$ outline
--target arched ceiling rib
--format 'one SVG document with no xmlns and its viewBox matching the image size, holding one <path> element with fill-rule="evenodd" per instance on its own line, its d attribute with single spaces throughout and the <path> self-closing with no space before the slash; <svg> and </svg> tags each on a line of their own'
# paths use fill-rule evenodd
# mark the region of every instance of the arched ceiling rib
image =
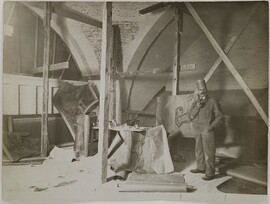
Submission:
<svg viewBox="0 0 270 204">
<path fill-rule="evenodd" d="M 95 54 L 92 47 L 90 46 L 86 37 L 82 34 L 80 25 L 76 21 L 63 17 L 61 17 L 55 14 L 52 14 L 51 26 L 59 36 L 60 36 L 67 46 L 72 54 L 83 76 L 87 76 L 99 74 L 100 70 L 99 69 L 99 65 Z M 27 3 L 23 5 L 25 5 L 35 13 L 42 18 L 43 16 L 43 10 L 32 6 Z"/>
</svg>

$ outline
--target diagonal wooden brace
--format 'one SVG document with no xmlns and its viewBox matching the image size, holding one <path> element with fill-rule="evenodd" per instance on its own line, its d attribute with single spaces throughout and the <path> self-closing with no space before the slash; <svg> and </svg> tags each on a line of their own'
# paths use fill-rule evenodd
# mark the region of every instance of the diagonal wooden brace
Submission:
<svg viewBox="0 0 270 204">
<path fill-rule="evenodd" d="M 268 127 L 268 117 L 262 108 L 253 94 L 247 85 L 244 81 L 241 76 L 237 71 L 232 63 L 211 34 L 207 28 L 194 9 L 191 4 L 187 2 L 185 3 L 188 9 L 195 20 L 205 34 L 208 39 L 220 57 L 224 62 L 232 74 L 243 90 L 247 95 L 266 124 Z"/>
<path fill-rule="evenodd" d="M 249 14 L 247 18 L 245 23 L 244 23 L 240 29 L 230 40 L 224 49 L 224 53 L 228 54 L 231 49 L 239 38 L 245 29 L 248 25 L 254 18 L 260 6 L 260 4 L 256 4 L 253 8 L 251 12 Z M 208 81 L 214 73 L 222 61 L 222 59 L 223 58 L 219 57 L 218 58 L 209 70 L 204 79 L 207 84 Z"/>
</svg>

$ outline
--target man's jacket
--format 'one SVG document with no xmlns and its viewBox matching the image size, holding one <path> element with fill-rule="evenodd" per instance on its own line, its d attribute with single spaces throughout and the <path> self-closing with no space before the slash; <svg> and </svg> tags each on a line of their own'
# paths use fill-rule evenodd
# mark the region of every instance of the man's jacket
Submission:
<svg viewBox="0 0 270 204">
<path fill-rule="evenodd" d="M 218 102 L 214 99 L 208 97 L 204 102 L 204 104 L 200 107 L 197 106 L 198 100 L 193 103 L 188 113 L 188 119 L 193 122 L 193 126 L 194 132 L 203 133 L 207 133 L 207 132 L 215 130 L 216 128 L 222 124 L 224 116 L 220 106 Z"/>
</svg>

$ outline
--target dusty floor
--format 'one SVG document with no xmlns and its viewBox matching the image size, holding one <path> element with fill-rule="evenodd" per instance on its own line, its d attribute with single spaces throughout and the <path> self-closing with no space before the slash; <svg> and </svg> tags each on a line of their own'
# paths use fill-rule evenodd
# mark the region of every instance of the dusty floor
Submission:
<svg viewBox="0 0 270 204">
<path fill-rule="evenodd" d="M 102 200 L 162 200 L 203 201 L 227 201 L 234 202 L 239 201 L 239 196 L 246 202 L 255 202 L 262 201 L 266 202 L 266 196 L 242 195 L 228 194 L 218 191 L 216 187 L 231 178 L 230 176 L 217 175 L 217 178 L 211 181 L 205 181 L 201 179 L 202 174 L 192 174 L 188 171 L 195 166 L 194 162 L 180 162 L 174 166 L 183 174 L 187 184 L 195 186 L 197 190 L 191 193 L 123 193 L 118 192 L 117 185 L 120 181 L 113 180 L 103 185 L 99 183 L 97 168 L 97 156 L 92 157 L 83 158 L 78 162 L 72 162 L 58 161 L 54 159 L 46 159 L 42 165 L 4 166 L 2 170 L 3 178 L 3 200 L 22 201 L 79 201 Z M 108 170 L 108 177 L 112 176 L 114 173 Z"/>
</svg>

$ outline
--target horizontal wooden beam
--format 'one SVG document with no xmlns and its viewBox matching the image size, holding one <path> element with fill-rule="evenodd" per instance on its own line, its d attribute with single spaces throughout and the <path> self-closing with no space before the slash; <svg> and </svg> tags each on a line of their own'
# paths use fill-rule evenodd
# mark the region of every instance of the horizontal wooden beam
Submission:
<svg viewBox="0 0 270 204">
<path fill-rule="evenodd" d="M 31 133 L 27 132 L 8 132 L 10 133 L 5 133 L 9 136 L 14 136 L 17 137 L 15 136 L 22 137 L 27 136 L 31 136 Z"/>
<path fill-rule="evenodd" d="M 42 79 L 38 77 L 37 77 L 22 75 L 3 74 L 3 83 L 4 85 L 23 86 L 42 86 Z M 66 82 L 72 83 L 74 85 L 84 85 L 88 83 L 87 81 L 83 81 L 67 80 L 61 80 L 49 78 L 49 87 L 59 87 Z"/>
<path fill-rule="evenodd" d="M 63 5 L 63 3 L 53 3 L 54 11 L 52 12 L 55 12 L 57 14 L 71 19 L 84 23 L 94 26 L 99 27 L 97 28 L 102 28 L 102 22 L 94 18 L 75 10 Z"/>
<path fill-rule="evenodd" d="M 167 6 L 171 6 L 179 8 L 181 11 L 189 15 L 191 15 L 190 13 L 183 2 L 182 3 L 180 2 L 160 2 L 162 3 L 158 3 L 145 8 L 140 10 L 139 11 L 140 14 L 145 14 L 156 11 L 157 10 L 161 9 Z"/>
<path fill-rule="evenodd" d="M 150 77 L 167 76 L 172 77 L 173 72 L 171 67 L 166 67 L 168 68 L 154 68 L 153 71 L 135 71 L 119 72 L 117 73 L 118 77 L 123 77 L 127 78 L 132 77 Z M 180 72 L 184 72 L 193 71 L 196 69 L 195 64 L 190 64 L 186 65 L 181 65 L 180 68 Z"/>
<path fill-rule="evenodd" d="M 134 114 L 138 115 L 136 114 L 140 115 L 151 116 L 155 117 L 156 116 L 155 112 L 147 111 L 143 111 L 129 110 L 124 111 L 129 114 Z"/>
<path fill-rule="evenodd" d="M 158 3 L 145 8 L 140 10 L 139 11 L 140 14 L 145 14 L 156 11 L 157 10 L 161 9 L 168 5 L 169 5 L 169 3 L 161 2 L 162 3 Z"/>
<path fill-rule="evenodd" d="M 69 67 L 69 62 L 61 62 L 63 63 L 59 63 L 50 65 L 49 71 L 55 71 L 59 70 L 68 69 Z M 37 74 L 38 73 L 42 73 L 43 71 L 43 67 L 39 67 L 35 69 L 33 73 Z"/>
<path fill-rule="evenodd" d="M 185 3 L 191 14 L 204 33 L 218 54 L 225 64 L 236 80 L 239 84 L 240 86 L 249 98 L 260 115 L 268 127 L 268 117 L 253 94 L 252 92 L 244 81 L 241 76 L 236 69 L 227 56 L 216 41 L 199 16 L 198 15 L 191 4 L 187 2 Z"/>
</svg>

